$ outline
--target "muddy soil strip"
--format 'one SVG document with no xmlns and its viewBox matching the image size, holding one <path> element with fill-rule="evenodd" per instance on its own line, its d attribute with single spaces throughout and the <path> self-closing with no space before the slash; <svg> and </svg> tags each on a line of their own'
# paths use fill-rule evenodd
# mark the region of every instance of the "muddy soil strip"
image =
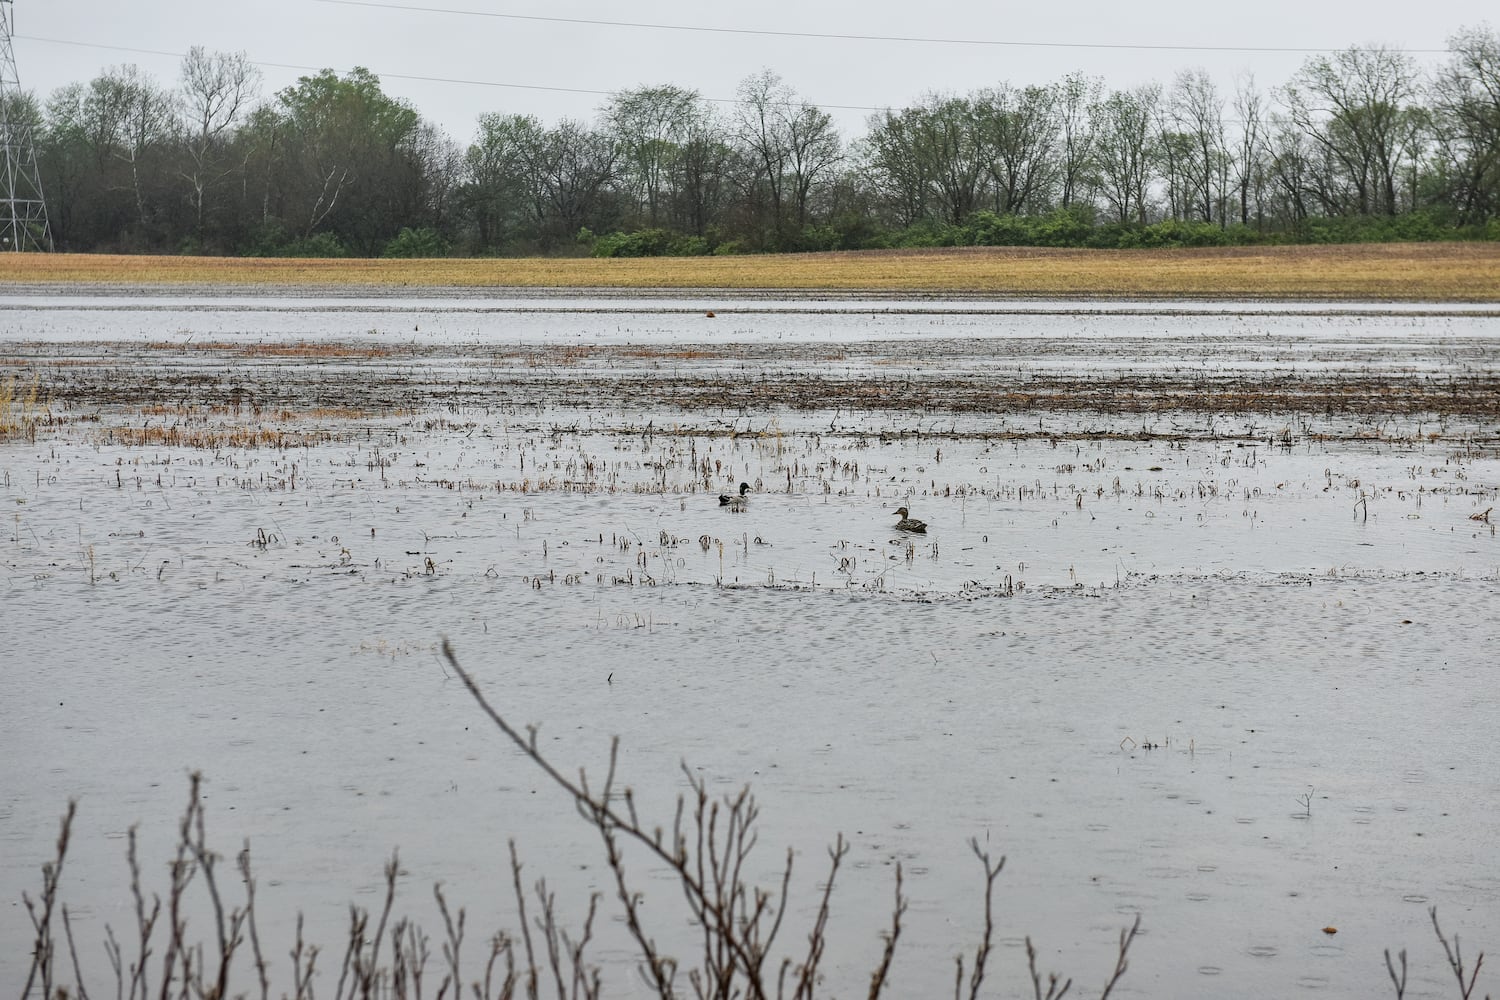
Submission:
<svg viewBox="0 0 1500 1000">
<path fill-rule="evenodd" d="M 1142 358 L 1172 345 L 1134 344 L 1077 360 L 1075 345 L 940 340 L 918 344 L 777 344 L 578 347 L 506 349 L 393 345 L 374 352 L 368 344 L 270 345 L 0 344 L 0 366 L 26 381 L 39 376 L 50 404 L 63 410 L 163 406 L 303 412 L 333 410 L 386 413 L 424 408 L 646 408 L 717 413 L 823 410 L 910 412 L 914 419 L 949 413 L 1014 417 L 1035 413 L 1160 414 L 1170 412 L 1340 416 L 1373 419 L 1384 415 L 1450 417 L 1486 422 L 1500 417 L 1500 364 L 1494 344 L 1384 345 L 1374 351 L 1335 344 L 1294 361 L 1277 357 L 1276 347 L 1216 345 L 1214 366 L 1139 364 Z"/>
</svg>

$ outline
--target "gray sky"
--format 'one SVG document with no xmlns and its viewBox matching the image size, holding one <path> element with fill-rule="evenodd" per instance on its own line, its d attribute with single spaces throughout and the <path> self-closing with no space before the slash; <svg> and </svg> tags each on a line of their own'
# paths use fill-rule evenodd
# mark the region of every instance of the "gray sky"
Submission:
<svg viewBox="0 0 1500 1000">
<path fill-rule="evenodd" d="M 219 0 L 14 0 L 15 52 L 22 86 L 44 97 L 63 84 L 88 81 L 108 66 L 133 62 L 165 85 L 175 84 L 181 55 L 194 43 L 213 51 L 243 51 L 264 70 L 263 97 L 310 71 L 365 66 L 380 75 L 386 93 L 406 99 L 461 143 L 473 138 L 475 118 L 486 111 L 532 113 L 551 123 L 564 116 L 590 120 L 611 90 L 666 83 L 696 89 L 706 98 L 733 98 L 740 80 L 766 67 L 775 71 L 805 99 L 829 107 L 847 138 L 862 133 L 868 111 L 831 108 L 903 107 L 930 91 L 964 93 L 1003 81 L 1019 84 L 1051 82 L 1073 69 L 1102 77 L 1108 87 L 1123 88 L 1155 80 L 1167 86 L 1179 70 L 1204 67 L 1229 94 L 1237 74 L 1252 73 L 1263 89 L 1285 82 L 1309 54 L 1295 51 L 1233 51 L 1225 48 L 1337 49 L 1360 43 L 1400 46 L 1427 64 L 1439 61 L 1447 38 L 1459 28 L 1494 21 L 1492 0 L 1425 0 L 1421 5 L 1385 0 L 1357 4 L 1277 0 L 1232 4 L 1169 0 L 1133 4 L 1110 0 L 1036 0 L 1027 3 L 950 0 L 866 0 L 844 3 L 773 0 L 729 6 L 679 0 L 551 0 L 368 0 L 368 5 L 301 0 L 230 3 Z M 959 39 L 1031 44 L 995 45 L 799 37 L 569 23 L 467 14 L 458 11 L 745 30 Z"/>
</svg>

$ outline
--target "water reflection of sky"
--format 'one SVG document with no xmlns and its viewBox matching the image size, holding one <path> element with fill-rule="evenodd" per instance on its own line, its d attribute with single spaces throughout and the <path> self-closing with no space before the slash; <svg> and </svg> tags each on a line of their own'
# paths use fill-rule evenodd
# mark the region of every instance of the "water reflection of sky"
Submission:
<svg viewBox="0 0 1500 1000">
<path fill-rule="evenodd" d="M 0 295 L 0 317 L 30 340 L 150 340 L 295 338 L 313 340 L 364 336 L 416 344 L 592 343 L 799 342 L 827 343 L 940 338 L 1138 338 L 1143 340 L 1268 338 L 1283 343 L 1495 337 L 1496 306 L 1441 304 L 1112 303 L 795 300 L 673 299 L 479 299 L 301 298 L 28 296 Z"/>
</svg>

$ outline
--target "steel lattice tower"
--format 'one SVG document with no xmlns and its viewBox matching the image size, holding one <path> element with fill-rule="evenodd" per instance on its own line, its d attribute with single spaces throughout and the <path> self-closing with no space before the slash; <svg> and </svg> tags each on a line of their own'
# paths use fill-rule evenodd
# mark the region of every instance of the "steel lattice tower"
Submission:
<svg viewBox="0 0 1500 1000">
<path fill-rule="evenodd" d="M 14 0 L 0 0 L 0 251 L 51 250 L 53 245 L 31 133 L 32 125 L 22 114 L 22 95 L 12 47 Z"/>
</svg>

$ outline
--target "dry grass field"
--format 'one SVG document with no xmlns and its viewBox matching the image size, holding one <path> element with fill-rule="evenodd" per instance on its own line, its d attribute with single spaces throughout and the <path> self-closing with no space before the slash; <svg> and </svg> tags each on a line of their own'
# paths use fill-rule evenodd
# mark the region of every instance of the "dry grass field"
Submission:
<svg viewBox="0 0 1500 1000">
<path fill-rule="evenodd" d="M 898 293 L 995 297 L 1150 298 L 1500 302 L 1500 243 L 1411 244 L 1251 247 L 1141 251 L 1026 248 L 969 248 L 693 258 L 611 259 L 561 259 L 313 260 L 54 254 L 0 256 L 0 288 L 36 285 L 415 288 L 635 289 Z"/>
</svg>

